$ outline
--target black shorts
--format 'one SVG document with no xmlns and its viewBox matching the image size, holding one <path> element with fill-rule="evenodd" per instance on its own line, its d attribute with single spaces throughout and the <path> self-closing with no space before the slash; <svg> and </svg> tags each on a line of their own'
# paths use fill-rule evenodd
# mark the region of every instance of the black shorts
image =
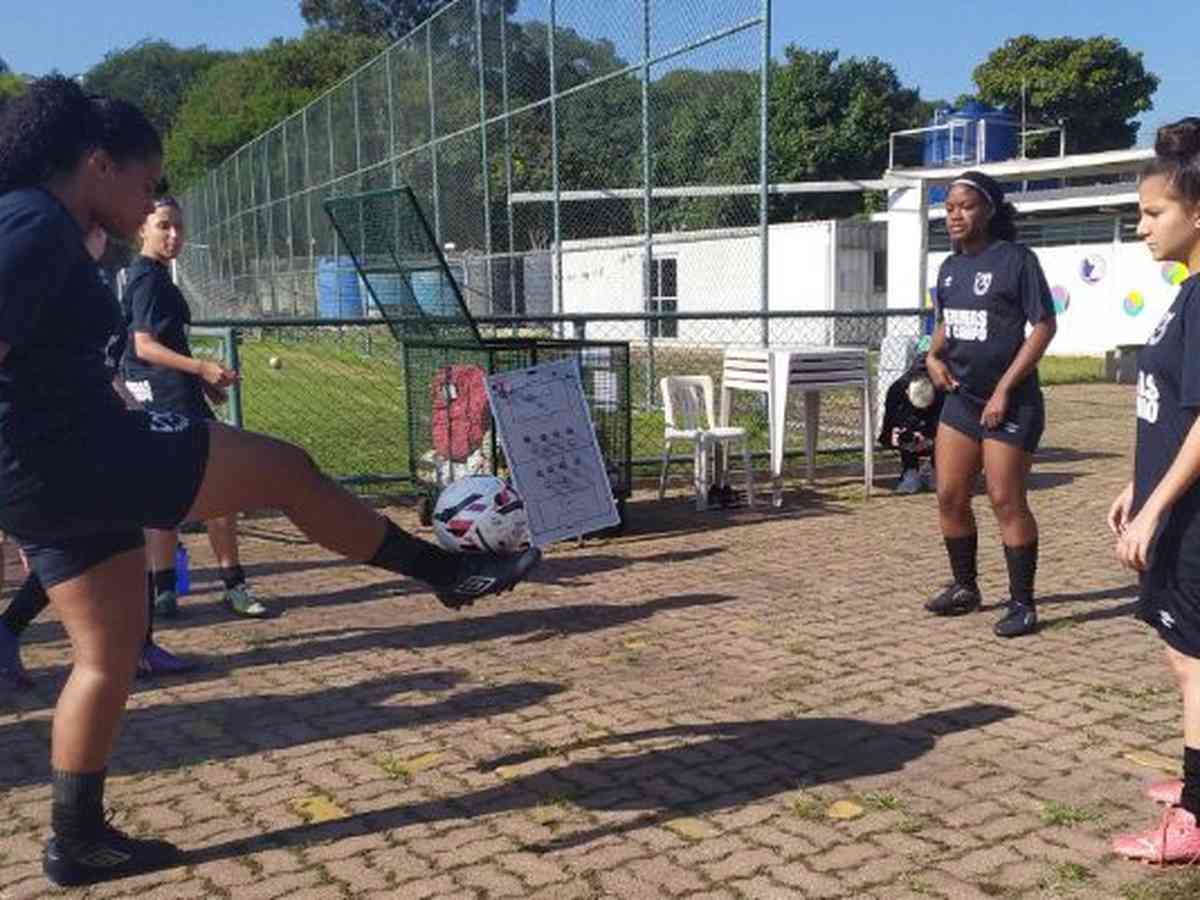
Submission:
<svg viewBox="0 0 1200 900">
<path fill-rule="evenodd" d="M 19 544 L 46 589 L 74 577 L 117 554 L 143 545 L 142 528 L 175 529 L 190 510 L 203 478 L 208 459 L 209 435 L 206 422 L 161 412 L 126 412 L 106 415 L 75 430 L 70 441 L 15 452 L 24 483 L 36 485 L 17 499 L 0 505 L 0 530 L 8 532 Z"/>
<path fill-rule="evenodd" d="M 956 392 L 947 392 L 939 421 L 980 443 L 985 440 L 995 440 L 1019 447 L 1030 453 L 1036 452 L 1045 426 L 1044 398 L 1040 390 L 1019 399 L 1012 399 L 1004 419 L 997 428 L 985 428 L 980 421 L 985 404 Z"/>
<path fill-rule="evenodd" d="M 1137 616 L 1156 630 L 1165 643 L 1180 653 L 1190 657 L 1200 659 L 1200 584 L 1187 584 L 1174 581 L 1149 587 L 1144 578 L 1137 609 Z"/>
</svg>

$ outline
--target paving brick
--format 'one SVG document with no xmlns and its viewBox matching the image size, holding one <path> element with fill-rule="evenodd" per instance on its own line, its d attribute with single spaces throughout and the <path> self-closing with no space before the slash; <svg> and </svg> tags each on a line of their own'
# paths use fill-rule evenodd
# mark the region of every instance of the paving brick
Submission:
<svg viewBox="0 0 1200 900">
<path fill-rule="evenodd" d="M 1181 734 L 1175 691 L 1153 634 L 1128 615 L 1136 585 L 1112 563 L 1102 523 L 1109 503 L 1128 478 L 1133 429 L 1128 388 L 1092 385 L 1049 388 L 1046 447 L 1035 463 L 1030 500 L 1043 535 L 1038 581 L 1045 629 L 1025 642 L 999 642 L 989 633 L 994 612 L 935 622 L 912 614 L 947 570 L 933 497 L 858 496 L 853 476 L 828 473 L 789 492 L 786 505 L 696 514 L 680 493 L 659 504 L 648 491 L 632 498 L 628 535 L 552 547 L 532 583 L 462 614 L 449 614 L 409 582 L 336 560 L 276 516 L 245 521 L 242 558 L 253 578 L 285 605 L 287 615 L 267 623 L 229 623 L 220 612 L 213 559 L 201 540 L 192 542 L 198 589 L 185 618 L 162 627 L 171 649 L 223 661 L 220 674 L 137 684 L 114 758 L 107 797 L 135 831 L 153 832 L 201 854 L 195 866 L 96 887 L 96 899 L 218 895 L 296 899 L 352 896 L 452 900 L 490 895 L 555 900 L 831 897 L 859 900 L 1041 896 L 1062 862 L 1084 865 L 1092 876 L 1078 896 L 1112 898 L 1144 875 L 1106 854 L 1111 833 L 1151 824 L 1140 790 L 1159 770 L 1127 754 L 1154 752 L 1177 767 Z M 24 649 L 39 686 L 0 708 L 0 897 L 46 897 L 38 862 L 49 819 L 47 744 L 52 703 L 66 676 L 67 641 L 52 612 L 31 630 Z M 980 577 L 989 604 L 1004 596 L 1007 579 L 997 527 L 980 495 Z M 320 794 L 348 816 L 325 824 L 305 824 L 289 803 Z M 1041 805 L 1050 800 L 1104 814 L 1070 827 L 1045 825 Z M 393 778 L 379 758 L 411 759 L 431 754 L 437 764 Z M 861 803 L 865 815 L 846 823 L 825 819 L 824 808 L 842 798 Z M 416 525 L 411 506 L 387 509 L 405 528 Z"/>
</svg>

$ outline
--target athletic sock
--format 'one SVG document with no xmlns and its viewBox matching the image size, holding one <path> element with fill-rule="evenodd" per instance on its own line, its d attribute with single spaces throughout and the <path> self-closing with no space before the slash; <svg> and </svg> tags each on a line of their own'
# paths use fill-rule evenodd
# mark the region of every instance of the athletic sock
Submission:
<svg viewBox="0 0 1200 900">
<path fill-rule="evenodd" d="M 159 571 L 154 572 L 153 577 L 154 590 L 156 594 L 169 591 L 174 591 L 176 588 L 176 571 L 174 567 L 172 567 Z"/>
<path fill-rule="evenodd" d="M 1187 811 L 1193 814 L 1200 822 L 1200 749 L 1185 746 L 1184 753 L 1184 784 L 1179 805 Z"/>
<path fill-rule="evenodd" d="M 220 567 L 220 576 L 224 584 L 225 590 L 230 590 L 246 581 L 244 570 L 239 563 L 229 568 Z"/>
<path fill-rule="evenodd" d="M 29 574 L 10 602 L 9 606 L 0 617 L 0 621 L 14 636 L 19 637 L 29 625 L 49 604 L 49 599 L 37 575 Z"/>
<path fill-rule="evenodd" d="M 1030 606 L 1034 606 L 1034 585 L 1038 555 L 1038 545 L 1036 540 L 1032 543 L 1021 547 L 1004 546 L 1004 550 L 1009 578 L 1011 600 Z"/>
<path fill-rule="evenodd" d="M 384 540 L 374 555 L 368 560 L 367 564 L 416 578 L 436 586 L 446 585 L 453 581 L 457 570 L 454 556 L 433 544 L 415 537 L 401 529 L 388 519 Z"/>
<path fill-rule="evenodd" d="M 83 838 L 93 834 L 104 824 L 103 796 L 107 769 L 89 773 L 75 773 L 55 769 L 53 774 L 51 825 L 55 836 L 69 840 Z"/>
<path fill-rule="evenodd" d="M 977 552 L 978 536 L 976 532 L 965 536 L 951 538 L 947 536 L 944 540 L 955 582 L 961 586 L 973 591 L 977 591 Z"/>
</svg>

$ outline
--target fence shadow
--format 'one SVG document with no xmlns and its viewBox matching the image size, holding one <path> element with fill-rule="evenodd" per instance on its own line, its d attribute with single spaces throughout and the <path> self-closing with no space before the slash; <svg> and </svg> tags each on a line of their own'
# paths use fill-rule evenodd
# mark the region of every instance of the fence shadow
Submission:
<svg viewBox="0 0 1200 900">
<path fill-rule="evenodd" d="M 188 656 L 200 665 L 196 670 L 170 678 L 135 682 L 134 695 L 159 689 L 164 683 L 193 684 L 227 678 L 231 673 L 248 668 L 284 665 L 346 654 L 375 652 L 383 648 L 422 649 L 507 639 L 520 643 L 532 643 L 598 632 L 648 620 L 657 615 L 685 609 L 714 606 L 738 599 L 731 594 L 689 593 L 661 597 L 638 603 L 583 603 L 537 609 L 519 609 L 482 616 L 468 616 L 406 626 L 382 628 L 359 628 L 352 626 L 257 639 L 252 647 L 241 652 Z M 37 688 L 20 694 L 17 704 L 25 712 L 52 706 L 69 672 L 65 664 L 32 670 Z"/>
<path fill-rule="evenodd" d="M 1015 711 L 1003 706 L 976 704 L 926 714 L 898 725 L 846 718 L 815 718 L 737 721 L 683 725 L 610 735 L 554 749 L 563 759 L 577 753 L 590 757 L 561 764 L 543 748 L 485 762 L 481 768 L 494 771 L 501 766 L 536 765 L 540 770 L 522 775 L 511 772 L 503 783 L 467 794 L 359 814 L 335 822 L 299 825 L 251 837 L 216 844 L 187 853 L 184 865 L 196 865 L 273 849 L 297 848 L 349 836 L 388 831 L 412 824 L 471 819 L 549 804 L 567 808 L 569 822 L 528 849 L 549 853 L 677 819 L 730 809 L 794 790 L 896 771 L 934 749 L 938 736 L 987 726 L 1015 715 Z"/>
<path fill-rule="evenodd" d="M 554 682 L 523 681 L 492 687 L 472 687 L 429 702 L 396 703 L 397 695 L 409 693 L 446 695 L 467 677 L 462 672 L 441 670 L 383 677 L 313 692 L 230 697 L 127 709 L 112 768 L 142 772 L 171 769 L 284 749 L 309 743 L 412 727 L 493 717 L 535 705 L 566 689 Z M 0 738 L 10 762 L 0 773 L 0 789 L 46 782 L 50 778 L 48 748 L 51 722 L 33 719 L 0 726 Z"/>
</svg>

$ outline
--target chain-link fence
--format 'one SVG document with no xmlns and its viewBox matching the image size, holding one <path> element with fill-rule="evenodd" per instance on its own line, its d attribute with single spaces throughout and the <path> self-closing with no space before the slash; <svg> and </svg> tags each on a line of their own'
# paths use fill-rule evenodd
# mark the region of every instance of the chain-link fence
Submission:
<svg viewBox="0 0 1200 900">
<path fill-rule="evenodd" d="M 456 0 L 342 83 L 242 148 L 186 191 L 182 201 L 191 239 L 179 261 L 179 281 L 198 319 L 300 317 L 357 318 L 367 314 L 364 292 L 321 206 L 329 198 L 400 185 L 412 187 L 476 314 L 548 315 L 582 311 L 671 312 L 683 308 L 671 266 L 655 249 L 688 235 L 739 232 L 734 254 L 707 278 L 705 310 L 766 309 L 767 115 L 770 0 Z M 637 257 L 630 283 L 609 283 L 596 301 L 594 276 L 564 266 L 564 256 L 596 242 L 616 239 Z"/>
<path fill-rule="evenodd" d="M 403 347 L 380 320 L 208 321 L 199 325 L 233 327 L 242 370 L 241 399 L 244 427 L 293 440 L 310 451 L 324 471 L 344 479 L 366 483 L 410 479 L 410 442 L 419 447 L 429 443 L 430 435 L 409 435 L 411 418 L 405 406 Z M 479 322 L 485 336 L 586 337 L 592 341 L 619 340 L 631 323 L 643 329 L 652 324 L 689 324 L 690 339 L 630 342 L 631 425 L 630 440 L 635 476 L 654 475 L 662 455 L 664 420 L 658 386 L 664 376 L 709 374 L 719 387 L 725 348 L 758 344 L 764 326 L 778 345 L 812 345 L 836 327 L 848 344 L 868 348 L 872 373 L 882 384 L 906 368 L 912 357 L 911 343 L 887 338 L 888 333 L 916 334 L 921 328 L 918 310 L 886 314 L 719 314 L 642 317 L 615 315 L 548 317 L 540 319 L 486 318 Z M 827 459 L 851 462 L 861 451 L 861 401 L 854 391 L 824 392 L 817 449 Z M 769 443 L 767 410 L 762 395 L 735 392 L 730 423 L 747 427 L 752 449 L 765 469 Z M 787 415 L 787 453 L 800 454 L 805 444 L 802 399 L 797 394 Z"/>
</svg>

